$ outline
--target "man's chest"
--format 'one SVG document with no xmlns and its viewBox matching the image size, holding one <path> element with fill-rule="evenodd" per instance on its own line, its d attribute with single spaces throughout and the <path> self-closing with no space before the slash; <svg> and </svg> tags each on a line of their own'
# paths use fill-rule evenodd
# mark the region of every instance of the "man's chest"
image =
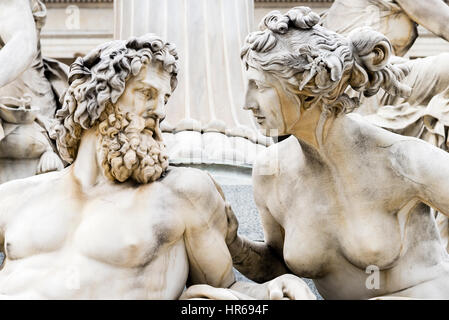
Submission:
<svg viewBox="0 0 449 320">
<path fill-rule="evenodd" d="M 149 263 L 163 247 L 172 245 L 181 239 L 184 231 L 184 226 L 178 214 L 176 207 L 170 207 L 163 201 L 156 201 L 140 203 L 132 201 L 111 201 L 110 197 L 82 202 L 71 201 L 54 203 L 43 205 L 37 204 L 18 213 L 5 229 L 5 252 L 9 260 L 23 259 L 35 255 L 67 250 L 105 263 L 123 267 L 136 267 Z"/>
</svg>

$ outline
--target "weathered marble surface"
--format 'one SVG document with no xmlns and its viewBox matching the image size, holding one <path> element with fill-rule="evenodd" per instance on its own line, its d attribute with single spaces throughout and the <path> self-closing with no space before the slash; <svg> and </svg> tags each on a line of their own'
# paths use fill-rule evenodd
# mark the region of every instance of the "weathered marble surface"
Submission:
<svg viewBox="0 0 449 320">
<path fill-rule="evenodd" d="M 280 299 L 284 297 L 295 299 L 311 299 L 315 297 L 302 279 L 292 275 L 284 275 L 261 284 L 235 281 L 231 256 L 226 245 L 228 207 L 218 184 L 205 172 L 190 168 L 169 167 L 160 125 L 166 114 L 166 105 L 177 84 L 178 58 L 174 45 L 165 42 L 153 34 L 147 34 L 141 37 L 110 42 L 96 48 L 86 56 L 78 59 L 72 64 L 69 77 L 69 86 L 62 109 L 58 110 L 52 133 L 61 157 L 71 165 L 61 171 L 13 181 L 0 185 L 0 248 L 6 257 L 0 273 L 1 298 L 68 299 L 174 299 L 181 298 L 246 299 Z M 183 293 L 185 285 L 191 286 Z"/>
<path fill-rule="evenodd" d="M 256 206 L 254 202 L 253 187 L 250 185 L 223 185 L 222 188 L 225 195 L 226 199 L 231 205 L 236 216 L 239 222 L 239 233 L 252 240 L 263 241 L 264 236 L 259 214 Z M 311 279 L 304 279 L 312 291 L 314 295 L 316 295 L 318 299 L 322 299 Z M 252 281 L 245 277 L 236 270 L 236 279 L 240 281 Z"/>
<path fill-rule="evenodd" d="M 376 96 L 364 99 L 362 106 L 357 112 L 367 116 L 368 120 L 376 125 L 397 133 L 422 139 L 446 151 L 449 150 L 448 136 L 449 88 L 449 54 L 445 53 L 420 59 L 408 60 L 395 57 L 395 63 L 409 69 L 409 73 L 402 82 L 412 88 L 411 95 L 407 97 L 399 97 L 391 95 L 381 90 Z M 322 25 L 344 35 L 358 27 L 368 26 L 386 35 L 392 44 L 394 54 L 401 56 L 405 55 L 417 38 L 417 24 L 421 25 L 445 40 L 449 40 L 449 6 L 441 0 L 422 1 L 400 0 L 396 1 L 372 0 L 336 0 L 330 9 L 322 18 Z M 445 246 L 449 251 L 449 231 L 448 218 L 441 214 L 437 214 L 437 220 L 442 238 Z"/>
<path fill-rule="evenodd" d="M 252 240 L 263 240 L 263 233 L 258 212 L 253 199 L 253 188 L 249 185 L 224 185 L 222 188 L 227 200 L 232 206 L 235 213 L 240 223 L 239 232 L 245 236 Z M 312 281 L 308 279 L 304 279 L 314 294 L 320 299 L 321 298 Z M 251 281 L 235 270 L 237 281 Z M 3 262 L 4 255 L 0 253 L 0 266 Z"/>
<path fill-rule="evenodd" d="M 291 134 L 291 137 L 267 149 L 264 155 L 259 156 L 253 169 L 253 180 L 255 201 L 262 219 L 266 242 L 256 243 L 234 233 L 237 221 L 228 213 L 235 226 L 229 229 L 228 242 L 236 268 L 250 279 L 264 281 L 290 270 L 299 276 L 313 278 L 319 292 L 325 299 L 366 299 L 389 296 L 400 298 L 449 298 L 449 256 L 441 244 L 435 220 L 421 200 L 449 215 L 449 204 L 445 186 L 449 176 L 449 154 L 419 139 L 394 134 L 371 124 L 359 114 L 346 114 L 358 107 L 358 100 L 344 93 L 349 86 L 367 96 L 375 95 L 381 87 L 392 95 L 410 96 L 410 88 L 399 82 L 407 74 L 389 61 L 392 54 L 391 44 L 385 36 L 368 28 L 356 29 L 346 37 L 317 25 L 320 18 L 307 8 L 297 7 L 284 14 L 275 11 L 262 20 L 260 31 L 249 35 L 242 53 L 248 80 L 246 108 L 252 110 L 262 130 L 275 129 L 282 134 Z"/>
</svg>

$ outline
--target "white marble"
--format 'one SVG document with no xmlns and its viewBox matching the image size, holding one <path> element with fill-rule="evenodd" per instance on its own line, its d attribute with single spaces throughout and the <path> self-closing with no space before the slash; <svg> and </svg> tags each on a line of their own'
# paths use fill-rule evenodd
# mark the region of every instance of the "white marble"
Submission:
<svg viewBox="0 0 449 320">
<path fill-rule="evenodd" d="M 232 137 L 240 137 L 248 140 L 251 144 L 270 145 L 272 139 L 266 139 L 258 132 L 254 121 L 249 112 L 241 108 L 244 101 L 244 77 L 239 55 L 244 38 L 253 28 L 254 5 L 253 0 L 119 0 L 115 2 L 115 39 L 123 39 L 149 32 L 160 34 L 169 41 L 176 43 L 179 52 L 181 72 L 179 76 L 179 85 L 168 105 L 170 112 L 165 120 L 172 125 L 163 128 L 164 132 L 175 133 L 174 146 L 167 146 L 171 150 L 170 159 L 175 162 L 188 164 L 202 162 L 222 164 L 234 163 L 235 165 L 252 164 L 256 155 L 252 146 L 225 141 Z M 223 136 L 215 146 L 211 145 L 209 137 L 205 137 L 204 144 L 198 136 L 190 130 L 205 135 L 210 132 L 216 132 Z"/>
<path fill-rule="evenodd" d="M 408 75 L 404 78 L 403 83 L 412 88 L 410 96 L 404 97 L 393 96 L 381 90 L 375 97 L 365 99 L 359 113 L 366 115 L 368 120 L 376 125 L 400 134 L 420 138 L 448 152 L 449 146 L 447 133 L 448 129 L 449 81 L 449 53 L 442 53 L 438 55 L 414 60 L 403 59 L 395 57 L 395 63 L 407 71 Z M 344 0 L 337 0 L 322 18 L 322 24 L 326 27 L 342 34 L 347 34 L 356 28 L 362 26 L 368 26 L 386 35 L 392 44 L 394 53 L 399 56 L 405 55 L 418 37 L 417 26 L 419 25 L 445 40 L 449 40 L 449 6 L 441 0 L 422 1 L 400 0 L 396 1 Z M 444 215 L 438 214 L 438 223 L 443 241 L 449 251 L 449 232 L 447 219 Z"/>
<path fill-rule="evenodd" d="M 284 14 L 275 11 L 262 20 L 260 31 L 249 35 L 242 56 L 248 81 L 246 108 L 252 110 L 262 130 L 276 129 L 282 134 L 291 134 L 290 138 L 268 148 L 256 161 L 253 176 L 255 199 L 264 228 L 265 242 L 253 242 L 237 234 L 237 222 L 229 210 L 231 225 L 227 238 L 235 265 L 240 272 L 253 280 L 262 281 L 290 272 L 302 277 L 313 278 L 319 292 L 326 299 L 449 298 L 449 257 L 441 243 L 434 218 L 423 202 L 449 216 L 449 203 L 445 186 L 449 178 L 449 154 L 419 139 L 398 135 L 375 126 L 358 114 L 346 114 L 358 107 L 358 100 L 349 98 L 344 92 L 349 86 L 363 94 L 374 95 L 381 88 L 393 95 L 408 96 L 411 89 L 399 82 L 405 73 L 389 62 L 393 47 L 385 36 L 369 28 L 356 29 L 344 36 L 317 25 L 320 18 L 307 8 L 297 7 Z"/>
<path fill-rule="evenodd" d="M 54 151 L 53 145 L 48 136 L 47 131 L 58 105 L 58 98 L 66 86 L 66 71 L 63 65 L 53 60 L 43 59 L 40 52 L 40 30 L 45 22 L 46 11 L 45 7 L 40 1 L 32 0 L 19 0 L 15 1 L 3 1 L 0 5 L 0 64 L 2 68 L 0 75 L 0 184 L 13 179 L 63 169 L 63 163 Z"/>
<path fill-rule="evenodd" d="M 63 107 L 57 113 L 51 136 L 56 140 L 59 153 L 70 165 L 63 170 L 0 184 L 0 250 L 6 255 L 0 274 L 1 299 L 183 299 L 198 298 L 221 299 L 248 299 L 315 298 L 304 281 L 293 275 L 284 275 L 262 284 L 235 282 L 231 257 L 226 244 L 228 208 L 222 190 L 209 174 L 197 169 L 169 167 L 159 122 L 166 117 L 166 104 L 176 87 L 178 70 L 177 54 L 173 45 L 165 42 L 152 33 L 141 37 L 110 42 L 95 49 L 72 65 L 69 77 L 70 86 L 64 98 Z M 192 286 L 184 292 L 188 280 Z"/>
</svg>

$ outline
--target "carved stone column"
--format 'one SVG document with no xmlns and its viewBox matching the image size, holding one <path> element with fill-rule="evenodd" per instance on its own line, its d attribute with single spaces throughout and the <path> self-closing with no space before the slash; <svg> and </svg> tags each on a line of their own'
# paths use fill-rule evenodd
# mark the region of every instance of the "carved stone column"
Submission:
<svg viewBox="0 0 449 320">
<path fill-rule="evenodd" d="M 254 10 L 253 0 L 119 0 L 114 2 L 115 18 L 115 39 L 125 39 L 149 32 L 158 34 L 168 41 L 175 43 L 178 49 L 180 61 L 179 84 L 167 107 L 167 116 L 163 127 L 172 162 L 189 163 L 210 163 L 251 164 L 258 149 L 262 148 L 270 141 L 258 133 L 250 112 L 243 109 L 245 86 L 242 66 L 240 60 L 240 49 L 247 34 L 252 31 Z"/>
</svg>

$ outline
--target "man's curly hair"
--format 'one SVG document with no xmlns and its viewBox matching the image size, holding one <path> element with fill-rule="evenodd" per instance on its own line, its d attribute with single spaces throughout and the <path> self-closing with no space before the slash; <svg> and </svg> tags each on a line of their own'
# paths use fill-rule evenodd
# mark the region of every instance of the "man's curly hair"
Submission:
<svg viewBox="0 0 449 320">
<path fill-rule="evenodd" d="M 107 119 L 107 110 L 113 110 L 112 105 L 114 105 L 124 92 L 126 84 L 130 77 L 135 76 L 141 71 L 143 65 L 158 62 L 163 66 L 164 70 L 171 74 L 171 90 L 175 90 L 177 82 L 178 67 L 177 63 L 178 57 L 175 46 L 164 41 L 154 34 L 147 34 L 137 38 L 132 38 L 126 41 L 122 40 L 111 41 L 98 47 L 83 58 L 79 57 L 71 66 L 69 76 L 69 87 L 65 95 L 62 108 L 56 114 L 56 123 L 53 127 L 51 137 L 56 140 L 58 150 L 61 156 L 66 162 L 71 163 L 76 159 L 82 132 Z"/>
</svg>

